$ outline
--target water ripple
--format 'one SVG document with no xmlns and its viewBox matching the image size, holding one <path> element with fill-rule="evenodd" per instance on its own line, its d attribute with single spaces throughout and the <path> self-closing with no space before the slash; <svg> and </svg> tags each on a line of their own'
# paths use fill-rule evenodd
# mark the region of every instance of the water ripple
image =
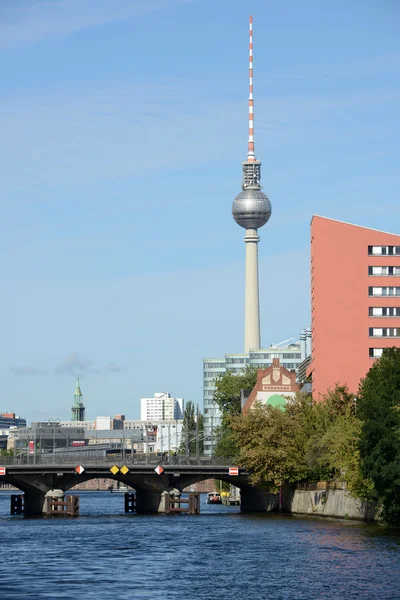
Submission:
<svg viewBox="0 0 400 600">
<path fill-rule="evenodd" d="M 9 495 L 0 493 L 0 600 L 82 599 L 112 600 L 207 600 L 216 598 L 261 600 L 368 599 L 392 600 L 400 598 L 400 532 L 386 530 L 378 526 L 324 519 L 303 518 L 275 515 L 241 515 L 236 507 L 202 506 L 201 516 L 143 516 L 123 514 L 123 497 L 106 493 L 81 493 L 81 516 L 77 519 L 23 519 L 9 516 Z"/>
</svg>

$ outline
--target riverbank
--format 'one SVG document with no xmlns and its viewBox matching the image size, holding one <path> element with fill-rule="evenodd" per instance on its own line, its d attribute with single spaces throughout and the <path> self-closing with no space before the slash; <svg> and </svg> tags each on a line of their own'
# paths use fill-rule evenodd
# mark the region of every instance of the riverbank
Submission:
<svg viewBox="0 0 400 600">
<path fill-rule="evenodd" d="M 300 515 L 312 515 L 356 520 L 363 521 L 379 521 L 379 508 L 376 503 L 367 502 L 352 497 L 347 490 L 319 490 L 309 491 L 295 490 L 292 499 L 288 498 L 283 509 L 293 514 Z"/>
</svg>

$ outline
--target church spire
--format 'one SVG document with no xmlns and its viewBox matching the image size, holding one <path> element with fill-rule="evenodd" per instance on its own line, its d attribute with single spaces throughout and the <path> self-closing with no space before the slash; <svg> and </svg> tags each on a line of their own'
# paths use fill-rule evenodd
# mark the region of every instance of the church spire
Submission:
<svg viewBox="0 0 400 600">
<path fill-rule="evenodd" d="M 71 409 L 71 421 L 85 421 L 85 407 L 83 403 L 83 396 L 80 388 L 80 384 L 79 377 L 77 377 L 76 388 L 73 397 L 73 405 Z"/>
</svg>

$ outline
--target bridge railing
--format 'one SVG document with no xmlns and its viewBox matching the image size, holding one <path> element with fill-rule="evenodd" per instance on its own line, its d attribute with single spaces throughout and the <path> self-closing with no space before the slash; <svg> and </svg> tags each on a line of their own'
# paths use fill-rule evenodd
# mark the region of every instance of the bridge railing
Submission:
<svg viewBox="0 0 400 600">
<path fill-rule="evenodd" d="M 59 453 L 29 455 L 24 455 L 13 457 L 0 457 L 0 464 L 5 466 L 18 465 L 49 465 L 83 465 L 92 466 L 105 464 L 122 466 L 124 464 L 128 465 L 147 466 L 145 465 L 180 466 L 200 465 L 209 466 L 224 466 L 234 464 L 232 459 L 228 458 L 211 456 L 200 456 L 179 454 L 175 455 L 139 454 L 128 455 L 118 454 L 109 454 L 93 452 L 67 452 Z"/>
</svg>

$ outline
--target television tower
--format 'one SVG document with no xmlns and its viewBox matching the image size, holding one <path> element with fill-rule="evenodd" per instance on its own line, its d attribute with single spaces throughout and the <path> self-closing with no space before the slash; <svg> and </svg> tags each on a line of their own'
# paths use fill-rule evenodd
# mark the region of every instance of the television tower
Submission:
<svg viewBox="0 0 400 600">
<path fill-rule="evenodd" d="M 250 17 L 249 75 L 249 127 L 247 160 L 242 163 L 242 190 L 236 197 L 232 206 L 233 219 L 242 227 L 246 229 L 244 240 L 246 244 L 245 310 L 245 335 L 244 352 L 248 353 L 250 349 L 260 349 L 260 320 L 259 297 L 258 258 L 258 244 L 259 240 L 258 229 L 267 223 L 271 215 L 272 208 L 269 199 L 261 190 L 261 162 L 255 158 L 254 145 L 254 111 L 253 88 L 253 50 L 252 27 L 252 17 Z"/>
</svg>

